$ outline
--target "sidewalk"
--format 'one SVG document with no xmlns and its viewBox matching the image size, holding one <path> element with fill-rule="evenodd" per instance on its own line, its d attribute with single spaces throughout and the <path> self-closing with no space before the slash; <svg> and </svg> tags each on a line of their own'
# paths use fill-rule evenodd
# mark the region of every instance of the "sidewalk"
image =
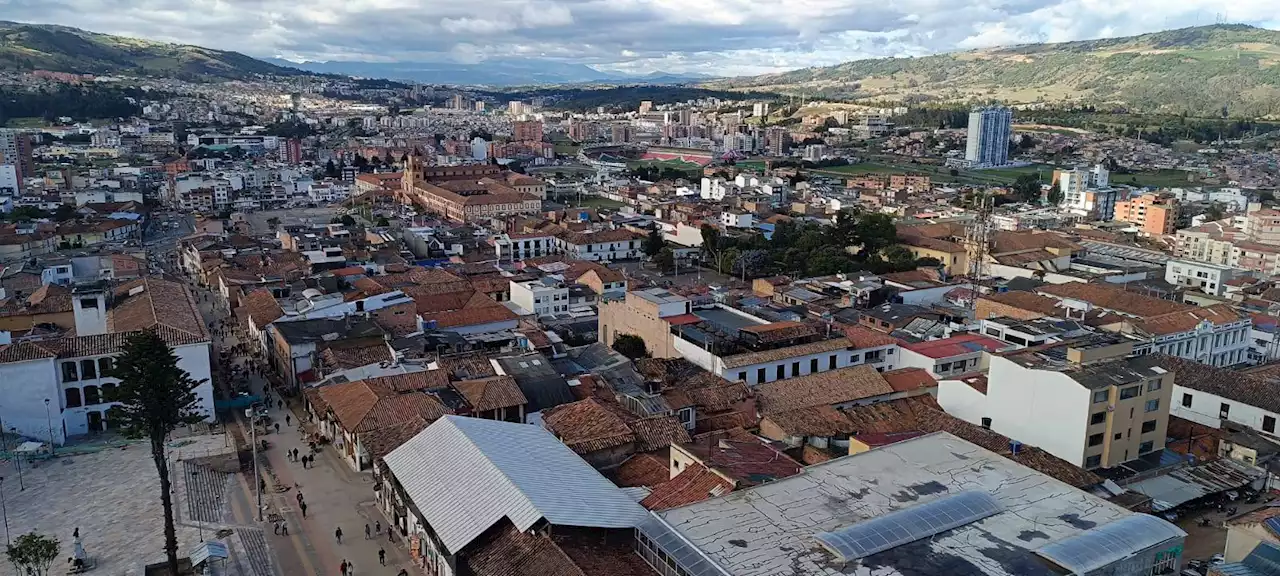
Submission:
<svg viewBox="0 0 1280 576">
<path fill-rule="evenodd" d="M 269 400 L 269 411 L 273 424 L 279 423 L 280 433 L 272 432 L 258 438 L 267 440 L 271 446 L 259 457 L 266 464 L 262 475 L 268 486 L 262 496 L 267 514 L 278 513 L 286 520 L 290 533 L 289 537 L 274 535 L 270 521 L 262 524 L 268 540 L 288 574 L 313 574 L 326 576 L 338 573 L 340 563 L 344 560 L 354 564 L 358 574 L 394 575 L 403 567 L 413 574 L 421 573 L 411 562 L 402 537 L 398 535 L 394 544 L 387 541 L 388 520 L 377 506 L 372 488 L 372 472 L 356 472 L 340 458 L 333 446 L 326 446 L 317 454 L 314 468 L 303 469 L 301 464 L 289 460 L 287 451 L 297 447 L 301 456 L 310 450 L 298 429 L 300 420 L 286 401 L 283 411 L 279 408 L 280 398 L 267 389 L 267 383 L 261 378 L 252 375 L 249 379 L 252 391 Z M 211 302 L 200 301 L 200 306 L 207 318 L 225 318 L 227 313 Z M 242 341 L 232 332 L 216 339 L 219 349 L 228 349 Z M 364 537 L 364 524 L 372 525 L 382 523 L 382 536 L 368 540 Z M 303 518 L 295 496 L 301 491 L 307 504 L 307 518 Z M 379 566 L 378 549 L 386 550 L 386 567 Z M 343 532 L 342 545 L 336 542 L 334 531 L 340 527 Z M 243 367 L 249 359 L 233 357 L 232 362 Z M 290 424 L 285 423 L 285 415 L 290 416 Z M 252 494 L 253 480 L 248 478 Z"/>
</svg>

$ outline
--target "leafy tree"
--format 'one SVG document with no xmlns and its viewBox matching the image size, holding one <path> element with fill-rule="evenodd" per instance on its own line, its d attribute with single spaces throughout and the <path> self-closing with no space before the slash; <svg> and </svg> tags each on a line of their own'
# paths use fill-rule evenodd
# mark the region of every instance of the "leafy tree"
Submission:
<svg viewBox="0 0 1280 576">
<path fill-rule="evenodd" d="M 41 210 L 33 206 L 18 206 L 9 215 L 9 220 L 16 222 L 28 221 L 45 218 L 46 214 Z"/>
<path fill-rule="evenodd" d="M 177 541 L 173 513 L 172 492 L 166 445 L 169 436 L 177 427 L 200 422 L 204 417 L 197 411 L 198 405 L 194 389 L 202 383 L 195 380 L 177 365 L 178 357 L 158 334 L 148 329 L 132 333 L 126 338 L 122 353 L 105 375 L 121 380 L 115 392 L 118 404 L 116 419 L 125 435 L 149 440 L 153 460 L 159 480 L 165 525 L 164 532 L 168 573 L 178 575 Z"/>
<path fill-rule="evenodd" d="M 40 535 L 34 531 L 17 537 L 14 541 L 6 550 L 7 558 L 22 576 L 47 576 L 50 572 L 51 564 L 59 557 L 59 543 L 57 539 Z"/>
<path fill-rule="evenodd" d="M 359 170 L 363 171 L 369 164 L 368 160 L 362 155 L 357 154 L 354 159 L 352 165 Z"/>
<path fill-rule="evenodd" d="M 654 260 L 662 273 L 669 273 L 675 270 L 675 256 L 673 251 L 669 248 L 664 247 L 654 258 Z"/>
<path fill-rule="evenodd" d="M 915 260 L 915 267 L 934 267 L 934 268 L 943 266 L 943 262 L 934 257 L 923 257 Z"/>
<path fill-rule="evenodd" d="M 854 231 L 853 244 L 862 245 L 861 251 L 864 256 L 876 253 L 883 249 L 896 243 L 897 239 L 896 229 L 890 216 L 882 213 L 864 213 L 858 217 Z"/>
<path fill-rule="evenodd" d="M 340 175 L 337 167 L 331 158 L 326 162 L 324 170 L 325 176 L 332 178 L 336 178 Z"/>
<path fill-rule="evenodd" d="M 277 217 L 271 216 L 273 217 L 268 218 L 266 222 L 270 228 L 274 230 L 280 223 L 280 219 Z"/>
<path fill-rule="evenodd" d="M 655 226 L 651 228 L 643 246 L 644 253 L 651 258 L 656 256 L 665 248 L 665 241 L 658 226 Z"/>
<path fill-rule="evenodd" d="M 60 222 L 63 222 L 74 219 L 78 216 L 75 207 L 67 204 L 61 204 L 56 210 L 54 214 L 54 219 Z"/>
<path fill-rule="evenodd" d="M 390 223 L 386 217 L 379 217 L 376 223 L 376 226 L 381 227 L 386 227 L 390 226 Z"/>
<path fill-rule="evenodd" d="M 1047 195 L 1047 201 L 1049 205 L 1056 206 L 1061 204 L 1064 198 L 1064 195 L 1059 186 L 1052 186 Z"/>
<path fill-rule="evenodd" d="M 612 348 L 619 353 L 633 360 L 649 356 L 645 342 L 641 337 L 631 334 L 621 334 L 616 337 Z"/>
<path fill-rule="evenodd" d="M 734 276 L 743 276 L 750 278 L 755 276 L 765 269 L 769 262 L 768 251 L 760 249 L 753 249 L 740 252 L 737 257 L 733 262 L 731 271 Z"/>
<path fill-rule="evenodd" d="M 1041 196 L 1041 186 L 1038 175 L 1034 174 L 1021 174 L 1015 181 L 1012 187 L 1013 193 L 1021 200 L 1027 202 L 1035 202 L 1039 200 Z"/>
<path fill-rule="evenodd" d="M 916 257 L 906 248 L 900 245 L 893 245 L 887 247 L 879 253 L 892 271 L 904 271 L 916 269 Z"/>
<path fill-rule="evenodd" d="M 1215 201 L 1210 204 L 1206 210 L 1205 215 L 1208 220 L 1222 220 L 1225 216 L 1225 211 L 1221 204 Z"/>
<path fill-rule="evenodd" d="M 719 229 L 709 225 L 704 224 L 701 229 L 702 245 L 702 250 L 710 259 L 716 263 L 718 273 L 722 271 L 720 264 L 720 256 L 722 251 L 720 245 L 720 233 Z"/>
</svg>

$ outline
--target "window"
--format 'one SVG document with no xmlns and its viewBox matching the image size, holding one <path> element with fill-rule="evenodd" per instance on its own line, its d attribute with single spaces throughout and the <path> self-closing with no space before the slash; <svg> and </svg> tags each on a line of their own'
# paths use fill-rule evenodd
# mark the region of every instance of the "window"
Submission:
<svg viewBox="0 0 1280 576">
<path fill-rule="evenodd" d="M 1142 454 L 1148 453 L 1152 451 L 1154 446 L 1154 441 L 1147 441 L 1139 444 L 1139 453 Z"/>
<path fill-rule="evenodd" d="M 98 364 L 99 372 L 102 377 L 107 377 L 107 374 L 112 370 L 113 366 L 113 359 L 108 357 L 98 359 Z"/>
<path fill-rule="evenodd" d="M 851 354 L 850 356 L 850 360 L 849 360 L 851 364 L 855 364 L 859 362 L 860 356 L 859 354 Z"/>
<path fill-rule="evenodd" d="M 1192 407 L 1192 395 L 1190 394 L 1184 393 L 1182 397 L 1182 407 Z"/>
<path fill-rule="evenodd" d="M 1155 391 L 1160 389 L 1162 385 L 1161 379 L 1155 379 L 1148 382 L 1147 387 L 1147 392 Z"/>
<path fill-rule="evenodd" d="M 1147 401 L 1145 407 L 1145 412 L 1149 413 L 1159 410 L 1159 399 Z"/>
<path fill-rule="evenodd" d="M 1114 436 L 1114 440 L 1120 440 L 1124 437 L 1123 433 L 1116 433 Z"/>
<path fill-rule="evenodd" d="M 98 386 L 86 386 L 84 389 L 84 402 L 86 406 L 96 405 L 101 403 L 100 392 Z"/>
<path fill-rule="evenodd" d="M 744 371 L 740 371 L 737 377 L 738 381 L 746 382 L 746 372 Z"/>
<path fill-rule="evenodd" d="M 1093 425 L 1105 423 L 1106 419 L 1106 412 L 1099 412 L 1092 414 L 1090 424 Z"/>
<path fill-rule="evenodd" d="M 1270 433 L 1274 433 L 1275 429 L 1276 419 L 1271 416 L 1264 416 L 1263 421 L 1262 427 L 1264 431 Z"/>
<path fill-rule="evenodd" d="M 1119 397 L 1121 400 L 1133 398 L 1139 396 L 1141 393 L 1141 386 L 1132 386 L 1121 390 Z"/>
<path fill-rule="evenodd" d="M 1149 420 L 1144 422 L 1141 427 L 1141 433 L 1145 434 L 1146 433 L 1154 432 L 1157 427 L 1157 420 Z"/>
<path fill-rule="evenodd" d="M 67 382 L 78 381 L 78 375 L 77 366 L 74 361 L 62 362 L 62 381 Z"/>
<path fill-rule="evenodd" d="M 757 368 L 757 383 L 764 383 L 766 380 L 766 368 Z"/>
<path fill-rule="evenodd" d="M 81 407 L 81 398 L 79 388 L 70 387 L 65 389 L 65 393 L 66 407 L 68 408 Z"/>
<path fill-rule="evenodd" d="M 1097 446 L 1102 444 L 1104 440 L 1104 434 L 1098 433 L 1089 436 L 1088 441 L 1088 446 Z"/>
<path fill-rule="evenodd" d="M 98 305 L 98 302 L 96 298 L 80 298 L 80 304 L 81 308 L 90 309 L 97 309 Z"/>
<path fill-rule="evenodd" d="M 116 385 L 112 383 L 105 383 L 101 388 L 102 398 L 104 402 L 116 402 Z"/>
<path fill-rule="evenodd" d="M 828 369 L 833 370 L 837 368 L 837 355 L 831 355 L 829 359 L 829 365 Z"/>
<path fill-rule="evenodd" d="M 1226 403 L 1220 403 L 1220 419 L 1227 419 L 1229 416 L 1230 405 Z"/>
<path fill-rule="evenodd" d="M 983 417 L 981 420 L 981 424 L 982 428 L 991 429 L 992 419 L 988 417 Z"/>
<path fill-rule="evenodd" d="M 81 373 L 82 379 L 88 380 L 97 378 L 96 363 L 92 360 L 81 360 Z"/>
<path fill-rule="evenodd" d="M 817 373 L 819 370 L 819 363 L 817 358 L 815 358 L 810 360 L 810 373 Z"/>
<path fill-rule="evenodd" d="M 798 377 L 800 374 L 800 363 L 797 361 L 792 363 L 791 368 L 792 377 Z"/>
<path fill-rule="evenodd" d="M 778 365 L 776 368 L 776 379 L 785 379 L 785 365 Z"/>
<path fill-rule="evenodd" d="M 1101 455 L 1094 455 L 1086 458 L 1084 467 L 1087 469 L 1099 467 L 1101 463 Z"/>
<path fill-rule="evenodd" d="M 1105 389 L 1094 392 L 1093 399 L 1093 403 L 1107 402 L 1109 398 L 1109 391 Z"/>
</svg>

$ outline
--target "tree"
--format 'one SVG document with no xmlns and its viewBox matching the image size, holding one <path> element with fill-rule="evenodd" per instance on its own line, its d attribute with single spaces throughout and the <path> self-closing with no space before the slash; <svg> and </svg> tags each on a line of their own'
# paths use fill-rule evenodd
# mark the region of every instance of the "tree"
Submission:
<svg viewBox="0 0 1280 576">
<path fill-rule="evenodd" d="M 884 259 L 892 271 L 897 272 L 916 269 L 916 257 L 906 248 L 900 245 L 893 245 L 887 247 L 880 252 L 880 256 Z"/>
<path fill-rule="evenodd" d="M 1064 195 L 1059 186 L 1052 186 L 1047 195 L 1047 201 L 1049 205 L 1056 206 L 1061 204 L 1064 198 Z"/>
<path fill-rule="evenodd" d="M 280 219 L 274 216 L 267 219 L 267 223 L 269 227 L 273 230 L 280 224 Z"/>
<path fill-rule="evenodd" d="M 662 273 L 671 273 L 675 268 L 675 256 L 673 251 L 669 248 L 664 247 L 654 258 L 654 260 Z"/>
<path fill-rule="evenodd" d="M 616 337 L 612 348 L 619 353 L 633 360 L 649 356 L 644 340 L 640 337 L 632 334 L 621 334 Z"/>
<path fill-rule="evenodd" d="M 54 219 L 60 222 L 63 222 L 74 219 L 78 216 L 75 207 L 68 204 L 60 204 L 56 210 L 54 215 Z"/>
<path fill-rule="evenodd" d="M 761 272 L 769 263 L 768 251 L 757 249 L 742 251 L 732 264 L 731 273 L 736 276 L 749 278 L 754 276 Z"/>
<path fill-rule="evenodd" d="M 122 354 L 117 357 L 113 367 L 105 375 L 120 380 L 115 393 L 119 403 L 116 420 L 125 436 L 148 439 L 153 460 L 159 480 L 165 525 L 164 532 L 165 542 L 164 546 L 169 574 L 178 575 L 177 540 L 173 514 L 172 491 L 166 445 L 169 435 L 179 426 L 194 424 L 203 420 L 203 416 L 197 411 L 198 405 L 194 389 L 203 382 L 195 380 L 177 365 L 178 357 L 159 335 L 149 329 L 131 333 L 125 340 Z"/>
<path fill-rule="evenodd" d="M 331 158 L 326 163 L 324 168 L 325 176 L 333 178 L 339 176 L 338 168 L 335 164 Z"/>
<path fill-rule="evenodd" d="M 861 245 L 861 251 L 864 257 L 877 253 L 881 250 L 896 243 L 897 239 L 896 229 L 891 216 L 881 213 L 865 213 L 858 216 L 854 231 L 854 236 L 850 245 Z"/>
<path fill-rule="evenodd" d="M 1213 201 L 1205 211 L 1206 219 L 1214 221 L 1223 219 L 1225 216 L 1225 211 L 1219 202 Z"/>
<path fill-rule="evenodd" d="M 33 531 L 27 534 L 18 536 L 6 551 L 7 558 L 22 576 L 48 576 L 53 561 L 59 557 L 59 543 L 57 539 L 41 535 Z"/>
<path fill-rule="evenodd" d="M 379 217 L 376 223 L 376 226 L 381 227 L 387 227 L 391 225 L 386 217 Z"/>
<path fill-rule="evenodd" d="M 651 258 L 656 256 L 665 248 L 665 241 L 658 226 L 655 226 L 651 228 L 643 246 L 644 253 Z"/>
<path fill-rule="evenodd" d="M 1039 200 L 1041 196 L 1041 186 L 1038 175 L 1034 174 L 1022 174 L 1016 179 L 1012 187 L 1014 194 L 1021 200 L 1027 202 L 1034 202 Z"/>
<path fill-rule="evenodd" d="M 703 252 L 713 261 L 716 263 L 718 273 L 722 271 L 721 265 L 720 232 L 717 228 L 704 224 L 701 229 L 702 245 Z"/>
</svg>

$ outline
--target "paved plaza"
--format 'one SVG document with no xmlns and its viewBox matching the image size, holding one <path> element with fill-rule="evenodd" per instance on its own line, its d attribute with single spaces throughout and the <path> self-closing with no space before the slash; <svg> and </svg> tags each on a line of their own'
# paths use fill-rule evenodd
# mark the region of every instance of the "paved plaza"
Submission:
<svg viewBox="0 0 1280 576">
<path fill-rule="evenodd" d="M 55 565 L 52 574 L 63 573 L 62 563 L 72 555 L 73 533 L 78 526 L 85 549 L 96 565 L 89 575 L 142 576 L 145 565 L 163 561 L 164 524 L 159 485 L 148 444 L 141 442 L 72 455 L 60 455 L 52 459 L 23 465 L 20 488 L 15 462 L 6 462 L 1 469 L 4 506 L 9 538 L 33 531 L 59 539 L 63 558 Z M 203 539 L 219 539 L 227 544 L 232 556 L 214 572 L 231 576 L 273 576 L 278 573 L 261 529 L 252 523 L 244 488 L 237 487 L 236 459 L 223 434 L 189 436 L 169 442 L 169 454 L 174 492 L 174 510 L 180 557 L 188 555 Z M 0 562 L 0 576 L 17 576 L 11 564 Z"/>
</svg>

